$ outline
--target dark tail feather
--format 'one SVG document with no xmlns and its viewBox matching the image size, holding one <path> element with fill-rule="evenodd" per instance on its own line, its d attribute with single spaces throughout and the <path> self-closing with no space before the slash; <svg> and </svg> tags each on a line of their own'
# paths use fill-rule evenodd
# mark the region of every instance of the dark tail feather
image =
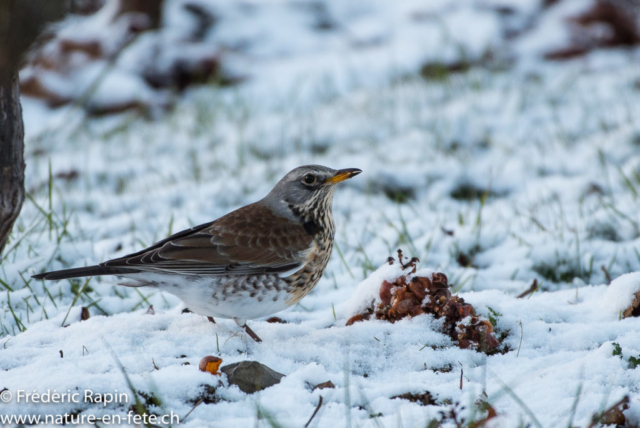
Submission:
<svg viewBox="0 0 640 428">
<path fill-rule="evenodd" d="M 137 273 L 139 271 L 135 269 L 131 269 L 115 267 L 105 267 L 95 265 L 97 266 L 91 266 L 79 268 L 68 269 L 38 274 L 32 276 L 31 278 L 49 280 L 57 280 L 73 278 L 93 276 L 114 275 Z"/>
</svg>

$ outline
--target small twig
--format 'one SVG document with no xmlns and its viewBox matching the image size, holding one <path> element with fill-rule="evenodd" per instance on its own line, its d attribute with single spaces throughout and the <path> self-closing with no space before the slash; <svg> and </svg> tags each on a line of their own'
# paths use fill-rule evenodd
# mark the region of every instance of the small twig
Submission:
<svg viewBox="0 0 640 428">
<path fill-rule="evenodd" d="M 603 266 L 602 264 L 601 269 L 604 273 L 607 281 L 607 285 L 610 285 L 612 281 L 610 274 L 604 264 Z"/>
<path fill-rule="evenodd" d="M 517 359 L 519 356 L 519 355 L 522 343 L 523 337 L 523 328 L 522 321 L 519 321 L 519 323 L 521 331 L 521 335 L 519 344 L 516 357 Z"/>
<path fill-rule="evenodd" d="M 191 409 L 184 417 L 180 419 L 180 422 L 183 423 L 184 421 L 204 400 L 202 398 L 198 400 Z"/>
<path fill-rule="evenodd" d="M 416 263 L 420 262 L 420 260 L 416 257 L 412 257 L 407 263 L 403 263 L 403 253 L 401 249 L 397 249 L 398 256 L 398 260 L 403 270 L 404 270 L 410 267 L 413 268 L 413 269 L 411 273 L 415 273 L 416 269 Z M 391 261 L 390 264 L 392 264 Z"/>
<path fill-rule="evenodd" d="M 464 389 L 463 388 L 463 368 L 461 368 L 460 383 L 460 390 Z"/>
<path fill-rule="evenodd" d="M 454 236 L 454 232 L 453 230 L 449 230 L 441 226 L 441 231 L 445 234 L 449 236 Z"/>
<path fill-rule="evenodd" d="M 318 404 L 315 410 L 311 416 L 309 420 L 304 426 L 306 428 L 308 427 L 314 418 L 317 414 L 323 403 L 323 397 L 321 396 L 320 395 Z"/>
<path fill-rule="evenodd" d="M 529 294 L 533 294 L 538 288 L 538 284 L 537 279 L 534 279 L 532 285 L 525 291 L 516 297 L 519 298 L 523 298 L 529 295 Z"/>
<path fill-rule="evenodd" d="M 224 342 L 223 347 L 227 344 L 228 341 L 234 337 L 240 334 L 240 332 L 238 331 L 234 333 Z"/>
</svg>

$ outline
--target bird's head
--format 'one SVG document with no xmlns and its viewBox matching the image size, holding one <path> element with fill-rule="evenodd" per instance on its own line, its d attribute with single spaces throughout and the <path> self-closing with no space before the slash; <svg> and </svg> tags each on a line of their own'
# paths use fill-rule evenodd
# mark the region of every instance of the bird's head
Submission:
<svg viewBox="0 0 640 428">
<path fill-rule="evenodd" d="M 323 166 L 317 165 L 308 165 L 296 168 L 285 175 L 276 185 L 267 197 L 267 199 L 281 201 L 290 206 L 298 209 L 304 211 L 322 206 L 325 209 L 329 209 L 336 184 L 346 180 L 355 176 L 362 172 L 360 169 L 352 168 L 337 170 Z"/>
</svg>

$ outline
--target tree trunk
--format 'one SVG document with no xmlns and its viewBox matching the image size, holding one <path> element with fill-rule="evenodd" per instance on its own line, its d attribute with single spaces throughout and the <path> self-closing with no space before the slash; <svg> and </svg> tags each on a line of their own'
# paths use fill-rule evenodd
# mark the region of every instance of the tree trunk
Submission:
<svg viewBox="0 0 640 428">
<path fill-rule="evenodd" d="M 25 166 L 23 154 L 23 146 L 24 132 L 19 94 L 17 72 L 7 76 L 0 76 L 0 255 L 1 255 L 14 223 L 20 212 L 24 199 L 24 172 Z"/>
<path fill-rule="evenodd" d="M 62 18 L 67 3 L 59 0 L 0 0 L 0 255 L 1 255 L 13 226 L 20 212 L 24 199 L 24 131 L 21 106 L 19 96 L 18 75 L 19 65 L 22 57 L 46 23 Z"/>
</svg>

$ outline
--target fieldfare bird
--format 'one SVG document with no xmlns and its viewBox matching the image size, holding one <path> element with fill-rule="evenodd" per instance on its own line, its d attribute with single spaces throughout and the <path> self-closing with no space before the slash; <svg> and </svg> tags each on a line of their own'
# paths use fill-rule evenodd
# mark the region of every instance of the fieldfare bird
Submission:
<svg viewBox="0 0 640 428">
<path fill-rule="evenodd" d="M 334 236 L 332 205 L 335 185 L 360 173 L 356 168 L 337 170 L 317 165 L 298 167 L 284 176 L 266 197 L 261 200 L 238 209 L 218 219 L 175 234 L 139 252 L 104 262 L 98 265 L 36 274 L 32 278 L 51 280 L 103 275 L 113 275 L 127 279 L 122 285 L 132 287 L 154 287 L 177 296 L 194 312 L 209 317 L 210 322 L 215 317 L 232 319 L 256 341 L 262 341 L 246 324 L 247 320 L 267 316 L 283 310 L 295 304 L 308 294 L 318 282 L 326 267 L 332 251 Z"/>
</svg>

